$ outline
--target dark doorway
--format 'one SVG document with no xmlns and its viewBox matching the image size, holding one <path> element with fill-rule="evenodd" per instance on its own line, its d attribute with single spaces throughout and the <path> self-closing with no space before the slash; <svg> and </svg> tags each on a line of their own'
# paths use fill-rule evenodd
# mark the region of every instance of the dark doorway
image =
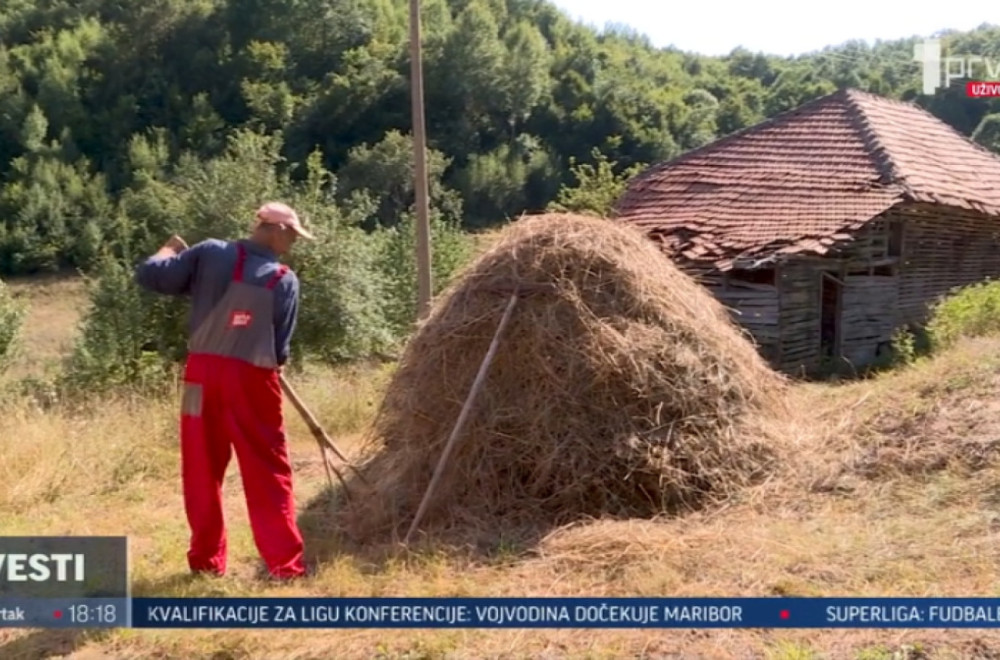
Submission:
<svg viewBox="0 0 1000 660">
<path fill-rule="evenodd" d="M 840 348 L 840 318 L 841 314 L 843 289 L 841 281 L 829 272 L 823 272 L 821 279 L 821 304 L 820 327 L 821 358 L 826 359 L 832 359 L 836 358 Z"/>
</svg>

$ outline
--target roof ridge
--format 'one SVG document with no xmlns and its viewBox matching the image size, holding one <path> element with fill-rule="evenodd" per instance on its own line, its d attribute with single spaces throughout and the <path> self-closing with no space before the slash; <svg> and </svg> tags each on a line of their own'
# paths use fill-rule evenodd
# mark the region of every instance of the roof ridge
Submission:
<svg viewBox="0 0 1000 660">
<path fill-rule="evenodd" d="M 729 134 L 702 146 L 687 151 L 671 159 L 654 164 L 633 178 L 632 183 L 638 184 L 666 169 L 676 167 L 707 152 L 725 148 L 731 143 L 745 136 L 782 124 L 832 102 L 843 102 L 849 111 L 848 115 L 853 126 L 858 132 L 876 170 L 880 174 L 881 182 L 885 186 L 897 185 L 909 193 L 914 192 L 889 148 L 884 145 L 882 136 L 869 119 L 869 114 L 862 101 L 885 106 L 901 106 L 919 111 L 927 118 L 946 126 L 949 132 L 977 151 L 988 156 L 1000 165 L 1000 156 L 979 144 L 927 110 L 914 102 L 887 97 L 853 87 L 844 87 Z"/>
<path fill-rule="evenodd" d="M 854 127 L 858 132 L 864 144 L 866 153 L 881 176 L 881 183 L 886 186 L 897 184 L 910 191 L 902 174 L 892 155 L 883 143 L 882 138 L 871 122 L 867 112 L 862 104 L 858 102 L 860 97 L 865 97 L 873 101 L 882 100 L 882 97 L 853 88 L 844 88 L 843 97 L 849 111 L 848 115 Z"/>
<path fill-rule="evenodd" d="M 752 125 L 748 126 L 696 148 L 687 151 L 673 158 L 652 165 L 632 179 L 630 186 L 641 182 L 665 169 L 672 168 L 707 152 L 726 147 L 732 142 L 749 134 L 755 133 L 782 123 L 813 110 L 833 100 L 839 95 L 843 94 L 848 90 L 838 89 L 837 91 L 818 97 L 800 105 L 781 112 Z"/>
<path fill-rule="evenodd" d="M 909 183 L 906 176 L 902 173 L 891 151 L 883 145 L 879 130 L 870 124 L 868 112 L 860 100 L 866 101 L 875 105 L 904 107 L 915 111 L 944 128 L 951 136 L 959 139 L 967 146 L 981 154 L 987 156 L 1000 166 L 1000 155 L 983 146 L 925 108 L 914 102 L 881 96 L 873 93 L 851 88 L 847 90 L 847 99 L 867 140 L 870 135 L 873 156 L 888 169 L 884 172 L 891 180 L 887 183 L 896 183 L 909 195 L 913 197 L 917 192 Z"/>
<path fill-rule="evenodd" d="M 966 142 L 972 147 L 978 151 L 990 157 L 1000 163 L 1000 155 L 983 146 L 971 138 L 971 136 L 967 136 L 947 122 L 937 117 L 925 108 L 915 103 L 898 101 L 899 103 L 911 106 L 920 112 L 937 121 L 944 125 L 949 131 Z"/>
</svg>

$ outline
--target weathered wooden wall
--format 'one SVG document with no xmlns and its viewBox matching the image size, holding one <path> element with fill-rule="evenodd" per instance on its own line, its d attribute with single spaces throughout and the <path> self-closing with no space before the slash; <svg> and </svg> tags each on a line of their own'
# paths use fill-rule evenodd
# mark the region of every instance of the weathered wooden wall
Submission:
<svg viewBox="0 0 1000 660">
<path fill-rule="evenodd" d="M 900 207 L 893 215 L 904 222 L 903 256 L 899 300 L 900 322 L 918 325 L 927 320 L 929 306 L 953 289 L 990 278 L 1000 277 L 1000 220 L 980 216 L 956 209 L 945 213 L 935 207 L 917 204 Z"/>
<path fill-rule="evenodd" d="M 837 347 L 841 359 L 859 367 L 871 363 L 891 337 L 897 318 L 899 280 L 895 269 L 900 257 L 892 251 L 899 247 L 899 240 L 891 241 L 890 217 L 877 219 L 862 229 L 850 243 L 824 257 L 811 256 L 793 257 L 784 261 L 776 268 L 756 273 L 733 271 L 725 275 L 700 271 L 695 275 L 723 304 L 732 309 L 734 320 L 748 330 L 760 348 L 760 352 L 775 368 L 790 374 L 801 375 L 818 372 L 825 364 L 821 343 L 822 296 L 824 276 L 842 285 Z M 773 273 L 773 283 L 766 283 L 768 272 Z"/>
<path fill-rule="evenodd" d="M 794 257 L 784 260 L 774 270 L 774 283 L 766 283 L 767 273 L 733 272 L 727 275 L 690 271 L 725 305 L 733 310 L 733 319 L 751 333 L 764 357 L 778 370 L 794 374 L 814 373 L 822 367 L 821 330 L 823 278 L 829 276 L 842 285 L 837 347 L 839 359 L 859 368 L 871 364 L 888 345 L 897 327 L 926 322 L 929 306 L 955 288 L 991 278 L 1000 278 L 1000 221 L 979 216 L 974 213 L 926 205 L 910 204 L 900 206 L 873 220 L 855 235 L 853 240 L 825 256 Z"/>
<path fill-rule="evenodd" d="M 725 307 L 730 309 L 733 320 L 749 332 L 759 347 L 759 351 L 764 358 L 773 364 L 778 359 L 779 343 L 779 301 L 778 290 L 775 285 L 763 282 L 741 281 L 737 275 L 708 275 L 699 279 Z"/>
</svg>

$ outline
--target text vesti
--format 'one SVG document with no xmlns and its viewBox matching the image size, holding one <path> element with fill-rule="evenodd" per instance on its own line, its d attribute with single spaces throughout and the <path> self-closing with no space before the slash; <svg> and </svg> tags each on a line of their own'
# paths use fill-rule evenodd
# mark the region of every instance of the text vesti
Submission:
<svg viewBox="0 0 1000 660">
<path fill-rule="evenodd" d="M 44 582 L 52 580 L 59 582 L 83 582 L 85 578 L 85 556 L 81 554 L 51 554 L 37 553 L 33 554 L 19 553 L 0 553 L 0 581 L 13 582 Z"/>
</svg>

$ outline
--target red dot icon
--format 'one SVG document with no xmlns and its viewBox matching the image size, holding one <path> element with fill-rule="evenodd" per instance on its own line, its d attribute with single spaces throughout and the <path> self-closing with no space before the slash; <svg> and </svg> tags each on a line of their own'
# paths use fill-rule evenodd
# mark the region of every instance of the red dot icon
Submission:
<svg viewBox="0 0 1000 660">
<path fill-rule="evenodd" d="M 53 614 L 53 615 L 56 619 L 60 619 L 62 617 L 62 613 L 60 610 L 56 610 Z"/>
<path fill-rule="evenodd" d="M 790 617 L 790 612 L 787 610 L 781 610 L 780 613 L 780 617 L 783 619 L 789 619 Z"/>
</svg>

